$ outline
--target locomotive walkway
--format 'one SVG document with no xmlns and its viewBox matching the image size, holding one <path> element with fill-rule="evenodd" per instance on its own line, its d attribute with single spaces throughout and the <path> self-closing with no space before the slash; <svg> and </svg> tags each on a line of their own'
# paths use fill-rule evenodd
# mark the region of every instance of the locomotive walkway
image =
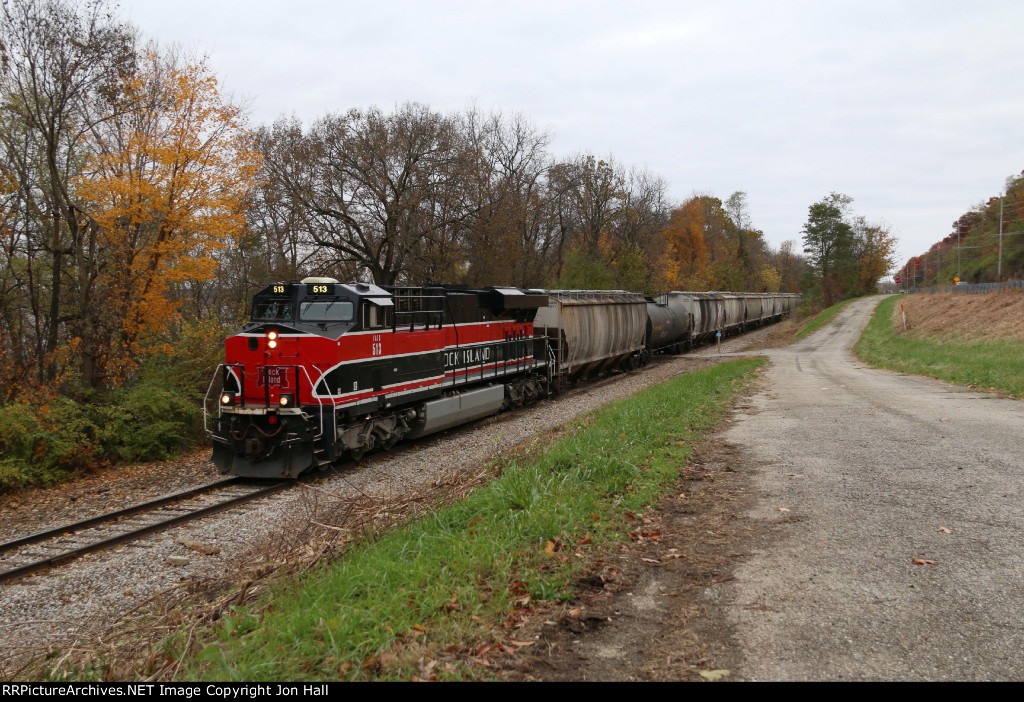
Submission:
<svg viewBox="0 0 1024 702">
<path fill-rule="evenodd" d="M 766 352 L 772 359 L 768 387 L 750 400 L 754 412 L 740 414 L 721 438 L 741 448 L 757 499 L 746 517 L 765 526 L 746 548 L 755 555 L 740 562 L 725 592 L 723 616 L 737 643 L 737 660 L 732 661 L 733 676 L 748 680 L 927 679 L 991 680 L 1024 678 L 1024 459 L 1024 402 L 974 392 L 942 382 L 866 367 L 849 352 L 880 298 L 853 301 L 830 326 L 792 346 Z"/>
</svg>

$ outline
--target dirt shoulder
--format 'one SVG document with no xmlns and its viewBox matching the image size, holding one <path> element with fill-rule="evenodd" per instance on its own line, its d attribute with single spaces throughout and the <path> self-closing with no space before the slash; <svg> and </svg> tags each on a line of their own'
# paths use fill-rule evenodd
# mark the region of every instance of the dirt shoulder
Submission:
<svg viewBox="0 0 1024 702">
<path fill-rule="evenodd" d="M 536 610 L 514 637 L 536 643 L 508 660 L 498 672 L 500 679 L 523 681 L 670 681 L 727 679 L 736 663 L 738 646 L 729 627 L 723 627 L 715 608 L 737 562 L 750 555 L 738 549 L 756 527 L 743 518 L 752 501 L 747 475 L 732 468 L 739 458 L 736 448 L 713 438 L 703 443 L 693 461 L 680 470 L 681 476 L 672 497 L 663 501 L 658 509 L 637 517 L 631 540 L 595 563 L 591 576 L 579 582 L 579 598 L 565 605 Z"/>
</svg>

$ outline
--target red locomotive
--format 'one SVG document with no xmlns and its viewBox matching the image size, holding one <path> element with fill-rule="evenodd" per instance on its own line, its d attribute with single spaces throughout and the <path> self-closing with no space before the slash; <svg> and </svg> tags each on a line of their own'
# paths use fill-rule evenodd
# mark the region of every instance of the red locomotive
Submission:
<svg viewBox="0 0 1024 702">
<path fill-rule="evenodd" d="M 551 352 L 545 337 L 534 338 L 533 322 L 538 308 L 548 306 L 548 295 L 514 288 L 463 289 L 444 286 L 386 289 L 368 284 L 343 284 L 328 278 L 308 278 L 299 283 L 269 285 L 254 296 L 251 323 L 226 340 L 219 413 L 212 421 L 213 459 L 221 472 L 253 477 L 294 477 L 305 470 L 341 460 L 346 454 L 358 459 L 367 451 L 471 421 L 547 394 L 552 382 Z"/>
</svg>

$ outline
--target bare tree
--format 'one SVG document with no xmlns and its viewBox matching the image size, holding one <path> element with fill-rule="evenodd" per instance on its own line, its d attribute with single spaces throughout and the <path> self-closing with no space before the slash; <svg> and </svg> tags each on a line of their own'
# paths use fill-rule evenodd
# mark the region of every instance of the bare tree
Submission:
<svg viewBox="0 0 1024 702">
<path fill-rule="evenodd" d="M 54 355 L 65 323 L 82 318 L 82 306 L 64 292 L 70 284 L 74 296 L 81 296 L 94 278 L 93 256 L 96 250 L 95 234 L 81 208 L 73 188 L 94 127 L 106 116 L 94 106 L 112 97 L 125 73 L 132 71 L 135 39 L 133 29 L 116 21 L 106 3 L 100 0 L 78 3 L 62 0 L 20 0 L 4 3 L 0 16 L 0 89 L 3 128 L 0 132 L 0 147 L 18 182 L 19 210 L 26 217 L 24 229 L 26 261 L 36 315 L 38 380 L 53 379 L 58 371 Z M 90 342 L 86 337 L 80 341 L 86 348 Z"/>
<path fill-rule="evenodd" d="M 311 242 L 332 255 L 333 264 L 353 264 L 379 285 L 413 281 L 425 275 L 415 265 L 451 248 L 454 233 L 469 215 L 465 179 L 461 177 L 468 157 L 453 119 L 416 104 L 406 104 L 390 115 L 375 108 L 319 118 L 306 133 L 295 122 L 277 121 L 272 132 L 276 144 L 269 144 L 264 154 L 266 179 L 280 189 L 295 224 L 300 224 Z"/>
</svg>

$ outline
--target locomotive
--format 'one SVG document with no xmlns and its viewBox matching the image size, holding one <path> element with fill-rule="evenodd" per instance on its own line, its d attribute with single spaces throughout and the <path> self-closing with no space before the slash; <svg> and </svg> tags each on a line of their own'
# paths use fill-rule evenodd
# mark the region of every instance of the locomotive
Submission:
<svg viewBox="0 0 1024 702">
<path fill-rule="evenodd" d="M 456 286 L 382 287 L 365 283 L 344 284 L 332 278 L 308 278 L 296 283 L 274 283 L 255 293 L 250 322 L 225 341 L 225 363 L 218 367 L 204 401 L 204 417 L 213 448 L 213 460 L 221 473 L 260 478 L 287 478 L 372 451 L 479 419 L 558 393 L 578 378 L 618 369 L 635 369 L 647 363 L 653 353 L 677 353 L 703 342 L 718 332 L 728 334 L 778 319 L 793 308 L 797 295 L 738 293 L 666 293 L 655 299 L 624 291 L 562 291 L 493 287 L 474 289 Z M 218 386 L 216 413 L 208 411 L 210 397 Z"/>
</svg>

